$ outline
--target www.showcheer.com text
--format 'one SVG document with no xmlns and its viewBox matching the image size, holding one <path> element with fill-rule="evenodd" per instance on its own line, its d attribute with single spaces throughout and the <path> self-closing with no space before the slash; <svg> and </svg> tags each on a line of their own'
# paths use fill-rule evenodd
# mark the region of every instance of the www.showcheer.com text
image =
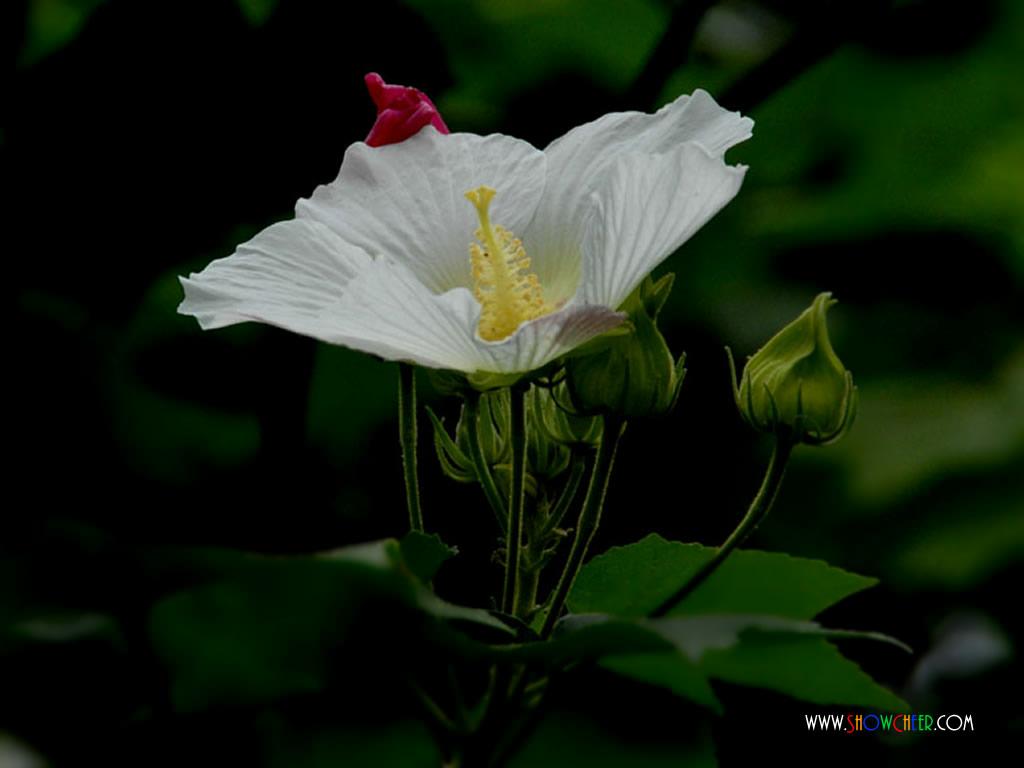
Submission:
<svg viewBox="0 0 1024 768">
<path fill-rule="evenodd" d="M 804 714 L 807 730 L 812 731 L 843 733 L 874 733 L 967 732 L 974 732 L 973 714 L 942 714 L 938 715 L 924 714 L 837 714 Z"/>
</svg>

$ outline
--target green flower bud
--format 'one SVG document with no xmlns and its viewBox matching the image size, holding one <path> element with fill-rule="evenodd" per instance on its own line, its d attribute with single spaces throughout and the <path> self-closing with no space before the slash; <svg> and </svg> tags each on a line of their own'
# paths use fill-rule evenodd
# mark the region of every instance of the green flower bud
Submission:
<svg viewBox="0 0 1024 768">
<path fill-rule="evenodd" d="M 558 407 L 554 401 L 550 390 L 535 386 L 527 394 L 527 419 L 529 424 L 527 446 L 527 463 L 530 473 L 539 479 L 552 480 L 562 474 L 569 465 L 569 450 L 562 442 L 552 439 L 547 421 L 557 419 Z"/>
<path fill-rule="evenodd" d="M 683 357 L 675 361 L 656 323 L 656 318 L 669 294 L 675 276 L 670 274 L 655 283 L 649 276 L 627 299 L 620 309 L 629 315 L 630 333 L 617 333 L 602 341 L 598 350 L 566 360 L 566 382 L 574 408 L 583 415 L 616 414 L 626 418 L 653 416 L 667 412 L 674 406 L 684 374 Z"/>
<path fill-rule="evenodd" d="M 560 442 L 551 440 L 544 422 L 551 421 L 557 418 L 553 412 L 556 408 L 548 391 L 534 386 L 527 392 L 527 493 L 535 493 L 537 479 L 554 480 L 567 469 L 570 457 L 568 448 Z M 501 490 L 506 490 L 511 467 L 510 412 L 511 399 L 509 389 L 471 394 L 477 404 L 477 437 L 483 459 Z M 434 444 L 441 467 L 445 474 L 459 482 L 468 483 L 479 482 L 470 436 L 472 410 L 464 405 L 452 436 L 441 420 L 428 406 L 427 412 L 434 428 Z"/>
<path fill-rule="evenodd" d="M 479 399 L 477 425 L 479 443 L 484 460 L 491 468 L 509 463 L 511 459 L 511 443 L 507 440 L 509 412 L 509 395 L 507 390 L 497 390 L 492 392 L 470 395 Z M 463 406 L 455 431 L 454 440 L 448 433 L 443 423 L 430 408 L 426 409 L 434 430 L 434 445 L 443 471 L 450 477 L 460 482 L 469 483 L 479 481 L 472 457 L 469 432 L 471 425 L 468 416 L 470 410 Z"/>
<path fill-rule="evenodd" d="M 828 292 L 818 295 L 810 307 L 767 342 L 764 347 L 747 360 L 738 389 L 734 383 L 734 396 L 743 419 L 757 430 L 777 434 L 787 434 L 796 442 L 819 445 L 838 440 L 849 428 L 856 414 L 857 394 L 850 372 L 846 370 L 831 346 L 827 331 L 826 312 L 836 302 Z M 735 369 L 730 352 L 730 364 L 736 381 Z"/>
<path fill-rule="evenodd" d="M 507 389 L 484 392 L 479 395 L 478 435 L 482 452 L 488 464 L 492 466 L 510 462 L 512 450 L 511 442 L 508 438 L 510 430 L 510 395 Z M 466 410 L 464 407 L 456 431 L 458 444 L 468 453 L 470 444 L 468 431 L 471 427 L 467 418 Z"/>
<path fill-rule="evenodd" d="M 603 421 L 598 417 L 577 415 L 572 412 L 571 400 L 566 384 L 562 382 L 554 386 L 546 387 L 537 386 L 534 402 L 534 413 L 532 427 L 547 439 L 564 446 L 573 451 L 584 451 L 596 447 L 600 441 L 603 431 Z"/>
</svg>

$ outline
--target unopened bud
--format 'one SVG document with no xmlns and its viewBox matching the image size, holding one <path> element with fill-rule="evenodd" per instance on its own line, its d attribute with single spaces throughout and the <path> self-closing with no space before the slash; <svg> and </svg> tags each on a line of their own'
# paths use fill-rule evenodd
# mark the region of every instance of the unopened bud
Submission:
<svg viewBox="0 0 1024 768">
<path fill-rule="evenodd" d="M 857 394 L 850 371 L 846 370 L 833 349 L 827 332 L 826 311 L 836 302 L 828 292 L 817 295 L 811 306 L 792 322 L 781 330 L 747 361 L 738 388 L 734 385 L 734 394 L 741 416 L 754 428 L 764 432 L 789 435 L 793 441 L 819 445 L 838 440 L 849 428 L 856 414 Z"/>
<path fill-rule="evenodd" d="M 649 277 L 631 294 L 621 308 L 629 315 L 630 332 L 618 333 L 603 341 L 600 349 L 590 354 L 572 357 L 566 363 L 566 382 L 574 407 L 582 414 L 616 414 L 624 418 L 654 416 L 667 412 L 674 406 L 684 374 L 683 356 L 676 362 L 657 326 L 656 318 L 670 291 L 674 276 L 669 274 L 656 283 Z"/>
</svg>

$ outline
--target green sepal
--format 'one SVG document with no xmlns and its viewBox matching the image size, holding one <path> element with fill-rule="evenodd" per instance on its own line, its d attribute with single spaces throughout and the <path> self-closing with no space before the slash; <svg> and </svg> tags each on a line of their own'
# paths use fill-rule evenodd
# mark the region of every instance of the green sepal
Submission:
<svg viewBox="0 0 1024 768">
<path fill-rule="evenodd" d="M 511 444 L 508 438 L 510 427 L 510 399 L 508 389 L 479 393 L 473 393 L 469 396 L 477 399 L 477 422 L 475 426 L 482 454 L 486 463 L 490 466 L 509 462 L 511 458 Z M 475 427 L 469 421 L 468 416 L 471 410 L 463 407 L 456 430 L 456 441 L 466 456 L 472 457 L 469 430 Z"/>
<path fill-rule="evenodd" d="M 424 368 L 428 379 L 433 389 L 440 395 L 465 397 L 474 391 L 465 374 L 459 371 Z"/>
<path fill-rule="evenodd" d="M 627 317 L 618 325 L 587 341 L 571 350 L 563 357 L 565 361 L 589 356 L 605 351 L 614 345 L 615 341 L 633 333 L 634 329 L 633 325 Z"/>
<path fill-rule="evenodd" d="M 449 435 L 442 421 L 428 405 L 425 409 L 432 424 L 434 437 L 434 445 L 438 460 L 444 474 L 458 482 L 467 483 L 475 482 L 478 478 L 472 461 Z"/>
<path fill-rule="evenodd" d="M 478 371 L 468 374 L 460 371 L 448 370 L 426 369 L 431 385 L 439 394 L 466 397 L 471 396 L 476 393 L 483 393 L 510 387 L 527 377 L 527 373 L 522 372 L 512 373 L 503 373 L 483 371 Z"/>
<path fill-rule="evenodd" d="M 652 318 L 657 318 L 671 293 L 675 278 L 675 273 L 668 273 L 655 282 L 648 278 L 650 282 L 646 289 L 641 291 L 641 297 L 646 313 Z"/>
</svg>

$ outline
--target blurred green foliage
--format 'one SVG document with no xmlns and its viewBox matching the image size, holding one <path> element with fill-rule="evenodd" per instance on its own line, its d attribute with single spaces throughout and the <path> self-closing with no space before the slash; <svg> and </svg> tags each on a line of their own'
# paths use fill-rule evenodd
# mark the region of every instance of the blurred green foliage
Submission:
<svg viewBox="0 0 1024 768">
<path fill-rule="evenodd" d="M 30 66 L 74 39 L 91 12 L 97 8 L 104 0 L 33 0 L 29 5 L 23 46 L 20 55 L 20 60 L 23 65 Z"/>
<path fill-rule="evenodd" d="M 204 599 L 141 575 L 152 545 L 304 553 L 402 533 L 393 367 L 346 350 L 307 345 L 266 329 L 242 327 L 205 335 L 173 311 L 181 297 L 175 277 L 228 252 L 244 235 L 288 213 L 288 203 L 333 176 L 345 145 L 364 136 L 373 112 L 358 101 L 363 71 L 430 88 L 452 129 L 514 133 L 542 145 L 576 123 L 622 105 L 678 3 L 563 0 L 417 0 L 384 9 L 412 39 L 436 42 L 442 53 L 381 49 L 378 34 L 303 1 L 181 3 L 170 9 L 115 0 L 34 0 L 24 4 L 14 52 L 15 106 L 3 119 L 3 159 L 17 250 L 13 284 L 18 374 L 10 443 L 19 447 L 0 547 L 0 666 L 5 692 L 0 727 L 59 767 L 104 754 L 110 764 L 198 764 L 250 762 L 255 765 L 437 765 L 436 749 L 406 691 L 377 690 L 376 669 L 346 670 L 347 685 L 290 688 L 284 703 L 175 718 L 165 669 L 152 658 L 158 648 L 270 690 L 288 670 L 319 677 L 310 654 L 265 670 L 258 646 L 207 645 L 209 626 L 244 605 L 278 612 L 246 614 L 246 638 L 269 626 L 289 642 L 326 610 L 315 593 L 254 607 L 249 593 L 214 586 Z M 882 585 L 825 612 L 828 626 L 873 626 L 911 642 L 921 664 L 933 657 L 950 616 L 980 614 L 994 635 L 1019 649 L 1024 632 L 1017 604 L 1024 557 L 1024 98 L 1016 75 L 1024 45 L 1024 5 L 1013 0 L 899 2 L 836 50 L 751 105 L 756 135 L 729 156 L 751 168 L 740 197 L 664 265 L 678 280 L 660 321 L 671 348 L 687 350 L 689 372 L 677 414 L 659 427 L 637 426 L 627 437 L 596 551 L 638 540 L 653 529 L 671 539 L 717 543 L 731 529 L 756 481 L 764 448 L 733 413 L 722 346 L 750 354 L 823 289 L 842 301 L 830 315 L 833 342 L 861 389 L 858 419 L 846 441 L 825 452 L 799 451 L 776 511 L 757 534 L 756 546 L 821 559 L 880 579 Z M 576 674 L 582 693 L 562 692 L 515 764 L 662 765 L 715 763 L 710 733 L 695 725 L 700 708 L 670 696 L 642 704 L 639 684 L 591 669 Z M 832 34 L 826 19 L 808 3 L 764 1 L 715 3 L 664 84 L 659 102 L 701 86 L 717 97 L 804 32 Z M 913 667 L 888 650 L 851 652 L 875 677 L 934 711 L 978 711 L 990 738 L 1018 739 L 1024 724 L 1015 686 L 1021 660 L 1004 656 L 910 692 Z M 485 505 L 424 467 L 427 524 L 461 550 L 437 575 L 438 588 L 467 603 L 484 605 L 493 532 Z M 798 705 L 777 694 L 764 698 L 715 683 L 727 714 L 718 727 L 718 762 L 737 766 L 774 739 L 788 738 L 799 754 L 836 761 L 837 745 L 806 742 Z M 898 766 L 951 758 L 951 745 L 922 740 L 901 749 L 875 741 L 844 747 L 844 761 Z M 793 665 L 767 666 L 770 646 L 747 658 L 723 658 L 716 677 L 740 683 Z M 701 697 L 690 669 L 643 669 L 623 655 L 617 669 Z M 815 669 L 832 647 L 812 637 L 801 693 L 813 693 Z M 160 157 L 187 142 L 205 165 L 160 165 Z M 638 507 L 621 491 L 641 479 L 662 499 Z M 117 87 L 107 75 L 127 71 L 154 84 Z M 659 717 L 686 733 L 668 744 Z M 91 111 L 69 97 L 81 90 L 101 106 Z M 314 95 L 286 96 L 306 78 Z M 121 143 L 139 133 L 146 151 Z M 78 157 L 100 158 L 81 175 Z M 319 102 L 339 103 L 338 112 L 317 112 Z M 356 707 L 336 691 L 358 691 Z"/>
</svg>

